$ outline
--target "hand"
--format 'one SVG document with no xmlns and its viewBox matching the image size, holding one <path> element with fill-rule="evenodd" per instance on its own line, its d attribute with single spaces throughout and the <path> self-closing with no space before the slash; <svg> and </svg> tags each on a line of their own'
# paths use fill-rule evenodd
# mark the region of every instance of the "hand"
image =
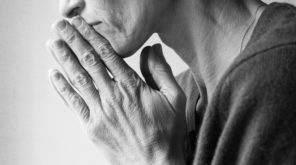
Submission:
<svg viewBox="0 0 296 165">
<path fill-rule="evenodd" d="M 146 47 L 141 54 L 141 70 L 146 81 L 146 83 L 120 58 L 113 49 L 108 41 L 99 34 L 80 17 L 77 17 L 72 20 L 72 25 L 64 20 L 57 22 L 54 27 L 61 39 L 49 42 L 48 46 L 58 63 L 61 65 L 68 80 L 57 70 L 51 70 L 49 74 L 52 85 L 70 108 L 77 113 L 87 133 L 100 151 L 108 156 L 112 164 L 146 165 L 159 164 L 184 164 L 183 151 L 183 143 L 186 131 L 185 114 L 186 99 L 185 95 L 177 83 L 168 64 L 165 62 L 160 45 L 156 45 L 152 47 Z M 113 78 L 107 73 L 110 72 Z"/>
</svg>

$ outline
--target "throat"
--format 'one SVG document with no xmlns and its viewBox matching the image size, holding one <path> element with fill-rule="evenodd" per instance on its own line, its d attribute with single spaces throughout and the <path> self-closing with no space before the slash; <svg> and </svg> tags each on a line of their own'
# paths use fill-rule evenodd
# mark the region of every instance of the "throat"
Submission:
<svg viewBox="0 0 296 165">
<path fill-rule="evenodd" d="M 208 92 L 203 96 L 207 96 L 207 100 L 211 100 L 214 94 L 214 92 L 221 79 L 234 61 L 243 51 L 246 47 L 250 40 L 254 30 L 258 22 L 259 18 L 263 12 L 266 6 L 265 4 L 255 4 L 244 14 L 240 14 L 242 15 L 240 19 L 233 22 L 233 20 L 227 22 L 227 20 L 220 21 L 215 21 L 211 28 L 207 28 L 210 30 L 197 44 L 198 49 L 195 50 L 196 54 L 195 60 L 188 63 L 190 68 L 193 72 L 196 80 L 201 83 L 197 84 L 201 87 L 199 88 L 205 88 L 202 92 Z M 240 22 L 240 20 L 244 20 Z"/>
<path fill-rule="evenodd" d="M 193 74 L 201 93 L 201 97 L 207 97 L 203 100 L 211 100 L 215 90 L 219 82 L 227 70 L 233 62 L 241 53 L 249 41 L 259 18 L 264 8 L 264 4 L 256 0 L 244 0 L 240 1 L 232 0 L 221 0 L 207 1 L 207 3 L 200 3 L 201 1 L 190 0 L 180 4 L 184 7 L 177 7 L 173 15 L 172 22 L 167 23 L 164 29 L 159 32 L 162 41 L 174 49 L 181 58 L 189 67 Z"/>
</svg>

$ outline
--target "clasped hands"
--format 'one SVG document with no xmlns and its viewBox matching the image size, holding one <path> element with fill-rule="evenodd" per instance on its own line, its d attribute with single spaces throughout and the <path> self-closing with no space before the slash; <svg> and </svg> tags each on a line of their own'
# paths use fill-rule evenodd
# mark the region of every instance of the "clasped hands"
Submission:
<svg viewBox="0 0 296 165">
<path fill-rule="evenodd" d="M 164 164 L 184 164 L 183 150 L 183 146 L 186 130 L 185 113 L 186 99 L 184 93 L 175 80 L 170 68 L 163 56 L 160 44 L 144 48 L 141 54 L 141 71 L 146 81 L 142 80 L 113 49 L 110 43 L 102 36 L 93 29 L 93 27 L 87 24 L 84 19 L 78 16 L 72 19 L 71 23 L 65 20 L 61 20 L 54 24 L 53 28 L 60 38 L 56 40 L 50 40 L 47 44 L 48 48 L 55 58 L 64 72 L 62 73 L 55 69 L 50 70 L 49 75 L 50 81 L 57 92 L 69 107 L 72 110 L 76 113 L 87 133 L 98 149 L 109 159 L 111 164 L 145 165 Z"/>
</svg>

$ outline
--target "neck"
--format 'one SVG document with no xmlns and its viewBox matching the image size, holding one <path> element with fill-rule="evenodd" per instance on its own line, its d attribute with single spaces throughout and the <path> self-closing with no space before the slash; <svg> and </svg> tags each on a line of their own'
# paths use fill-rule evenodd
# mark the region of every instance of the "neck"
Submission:
<svg viewBox="0 0 296 165">
<path fill-rule="evenodd" d="M 210 99 L 220 79 L 226 70 L 240 53 L 243 39 L 246 44 L 250 37 L 255 24 L 255 12 L 258 18 L 261 12 L 256 12 L 259 6 L 263 6 L 262 2 L 255 0 L 243 0 L 239 1 L 235 0 L 214 0 L 210 1 L 206 0 L 189 0 L 185 1 L 181 0 L 176 0 L 165 20 L 171 20 L 168 22 L 164 22 L 165 25 L 161 27 L 158 33 L 162 41 L 176 51 L 176 52 L 190 68 L 198 85 L 202 99 L 206 101 Z"/>
</svg>

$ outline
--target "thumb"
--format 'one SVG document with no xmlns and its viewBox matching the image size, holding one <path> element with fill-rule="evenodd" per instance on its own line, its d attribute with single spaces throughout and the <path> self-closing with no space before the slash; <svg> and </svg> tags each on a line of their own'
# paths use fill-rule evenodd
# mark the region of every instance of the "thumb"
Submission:
<svg viewBox="0 0 296 165">
<path fill-rule="evenodd" d="M 166 61 L 163 54 L 161 44 L 157 44 L 152 47 L 147 47 L 142 51 L 141 56 L 140 63 L 141 71 L 145 79 L 147 84 L 152 88 L 159 91 L 164 94 L 171 103 L 178 101 L 175 99 L 180 99 L 180 96 L 185 98 L 185 96 L 181 88 L 178 84 L 174 77 L 174 76 L 170 67 Z"/>
</svg>

